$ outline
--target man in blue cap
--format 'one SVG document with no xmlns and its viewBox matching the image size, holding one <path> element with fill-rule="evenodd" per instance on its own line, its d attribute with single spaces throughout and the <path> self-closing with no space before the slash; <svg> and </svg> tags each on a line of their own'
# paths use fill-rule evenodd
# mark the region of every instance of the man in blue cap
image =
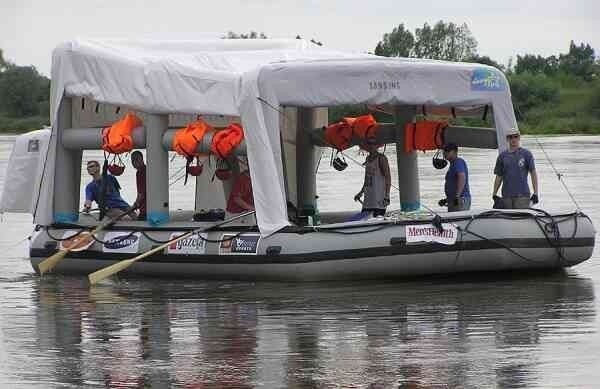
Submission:
<svg viewBox="0 0 600 389">
<path fill-rule="evenodd" d="M 448 143 L 443 146 L 444 158 L 450 162 L 450 166 L 445 177 L 445 190 L 446 198 L 439 201 L 439 206 L 448 206 L 448 212 L 452 212 L 469 210 L 471 205 L 471 199 L 468 176 L 468 168 L 466 163 L 463 158 L 458 157 L 458 146 L 454 143 Z"/>
<path fill-rule="evenodd" d="M 524 148 L 520 147 L 520 135 L 518 129 L 512 128 L 507 132 L 507 140 L 509 144 L 509 149 L 503 152 L 498 156 L 494 170 L 495 178 L 493 192 L 494 203 L 502 203 L 502 208 L 509 209 L 521 209 L 530 207 L 530 203 L 534 205 L 538 203 L 538 179 L 536 171 L 534 159 L 531 152 Z M 533 187 L 533 195 L 530 191 L 527 178 L 530 173 Z M 501 201 L 496 194 L 502 184 L 502 196 Z"/>
</svg>

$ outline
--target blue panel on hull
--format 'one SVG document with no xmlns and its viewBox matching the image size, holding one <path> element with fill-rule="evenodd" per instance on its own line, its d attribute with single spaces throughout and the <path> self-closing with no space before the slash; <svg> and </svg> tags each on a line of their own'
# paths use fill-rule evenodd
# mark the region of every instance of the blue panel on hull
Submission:
<svg viewBox="0 0 600 389">
<path fill-rule="evenodd" d="M 67 223 L 76 222 L 78 219 L 78 213 L 74 213 L 69 212 L 65 213 L 58 213 L 54 214 L 54 222 L 57 223 Z"/>
<path fill-rule="evenodd" d="M 401 211 L 406 212 L 414 211 L 420 209 L 420 202 L 408 203 L 401 202 Z"/>
<path fill-rule="evenodd" d="M 147 220 L 149 224 L 154 225 L 159 225 L 165 223 L 169 221 L 169 213 L 167 212 L 148 212 L 147 215 Z"/>
</svg>

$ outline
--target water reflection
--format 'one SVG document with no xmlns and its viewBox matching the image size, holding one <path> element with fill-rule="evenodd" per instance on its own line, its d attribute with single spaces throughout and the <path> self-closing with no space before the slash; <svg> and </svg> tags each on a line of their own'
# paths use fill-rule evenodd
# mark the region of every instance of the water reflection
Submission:
<svg viewBox="0 0 600 389">
<path fill-rule="evenodd" d="M 25 348 L 36 358 L 38 380 L 76 386 L 119 387 L 335 387 L 381 387 L 426 388 L 445 384 L 451 387 L 509 386 L 522 387 L 539 385 L 545 343 L 557 337 L 565 339 L 594 331 L 594 293 L 592 281 L 559 273 L 515 278 L 510 276 L 471 276 L 459 279 L 418 280 L 400 283 L 268 284 L 147 280 L 126 280 L 90 289 L 82 279 L 62 277 L 33 280 L 35 318 L 34 335 L 37 342 L 13 339 L 16 347 Z M 16 373 L 25 379 L 28 372 Z"/>
</svg>

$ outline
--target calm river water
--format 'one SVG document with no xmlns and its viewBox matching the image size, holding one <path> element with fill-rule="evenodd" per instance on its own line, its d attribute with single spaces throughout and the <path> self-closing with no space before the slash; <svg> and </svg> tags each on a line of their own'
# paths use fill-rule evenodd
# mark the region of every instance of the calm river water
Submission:
<svg viewBox="0 0 600 389">
<path fill-rule="evenodd" d="M 31 232 L 31 218 L 26 215 L 5 214 L 0 225 L 0 388 L 157 387 L 199 388 L 246 387 L 332 388 L 337 387 L 403 388 L 556 387 L 593 388 L 600 382 L 600 290 L 600 249 L 596 249 L 592 259 L 566 272 L 530 275 L 501 274 L 354 283 L 312 283 L 308 284 L 217 282 L 178 280 L 121 279 L 90 289 L 83 277 L 50 276 L 41 279 L 34 274 L 28 261 L 26 236 Z M 540 139 L 585 212 L 600 226 L 600 137 L 565 137 Z M 323 210 L 357 208 L 352 199 L 362 180 L 360 167 L 352 165 L 341 174 L 329 167 L 328 158 L 324 156 L 319 173 L 319 207 Z M 469 164 L 474 207 L 489 207 L 495 151 L 468 150 L 462 153 Z M 553 173 L 535 139 L 526 137 L 523 144 L 534 152 L 541 177 L 541 206 L 547 209 L 573 209 L 573 205 Z M 429 154 L 420 156 L 422 198 L 431 206 L 441 197 L 443 172 L 433 170 Z M 192 205 L 193 185 L 173 184 L 171 204 L 184 207 Z M 0 137 L 0 188 L 4 183 L 6 164 L 14 137 Z M 124 182 L 126 198 L 133 199 L 133 174 L 129 168 Z M 174 173 L 181 163 L 177 160 L 172 167 Z"/>
</svg>

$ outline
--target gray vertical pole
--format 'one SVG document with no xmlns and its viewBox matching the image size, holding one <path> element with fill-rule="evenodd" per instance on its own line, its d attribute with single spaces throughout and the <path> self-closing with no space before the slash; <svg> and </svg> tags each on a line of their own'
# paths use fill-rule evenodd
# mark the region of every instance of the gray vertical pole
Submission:
<svg viewBox="0 0 600 389">
<path fill-rule="evenodd" d="M 168 151 L 164 149 L 162 142 L 164 133 L 168 128 L 168 115 L 158 115 L 150 114 L 145 117 L 144 124 L 146 131 L 146 149 L 147 167 L 146 182 L 147 220 L 150 224 L 155 225 L 167 222 L 169 218 L 168 161 Z"/>
<path fill-rule="evenodd" d="M 400 194 L 400 206 L 402 211 L 412 211 L 420 208 L 420 195 L 418 169 L 418 161 L 416 152 L 414 151 L 407 153 L 404 150 L 404 132 L 405 124 L 413 122 L 416 114 L 416 106 L 395 106 L 395 117 L 397 128 L 397 140 L 396 144 L 398 179 Z"/>
<path fill-rule="evenodd" d="M 56 162 L 55 169 L 53 201 L 54 207 L 54 221 L 58 223 L 64 222 L 65 223 L 77 221 L 78 217 L 81 165 L 81 158 L 82 152 L 79 150 L 69 150 L 63 147 L 62 140 L 63 131 L 72 127 L 72 99 L 63 96 L 59 109 L 56 126 L 57 130 Z"/>
<path fill-rule="evenodd" d="M 298 206 L 300 216 L 313 216 L 316 210 L 315 204 L 316 187 L 315 164 L 316 166 L 315 150 L 311 140 L 311 131 L 314 127 L 315 119 L 315 109 L 298 107 L 297 112 L 296 163 L 296 167 Z"/>
</svg>

